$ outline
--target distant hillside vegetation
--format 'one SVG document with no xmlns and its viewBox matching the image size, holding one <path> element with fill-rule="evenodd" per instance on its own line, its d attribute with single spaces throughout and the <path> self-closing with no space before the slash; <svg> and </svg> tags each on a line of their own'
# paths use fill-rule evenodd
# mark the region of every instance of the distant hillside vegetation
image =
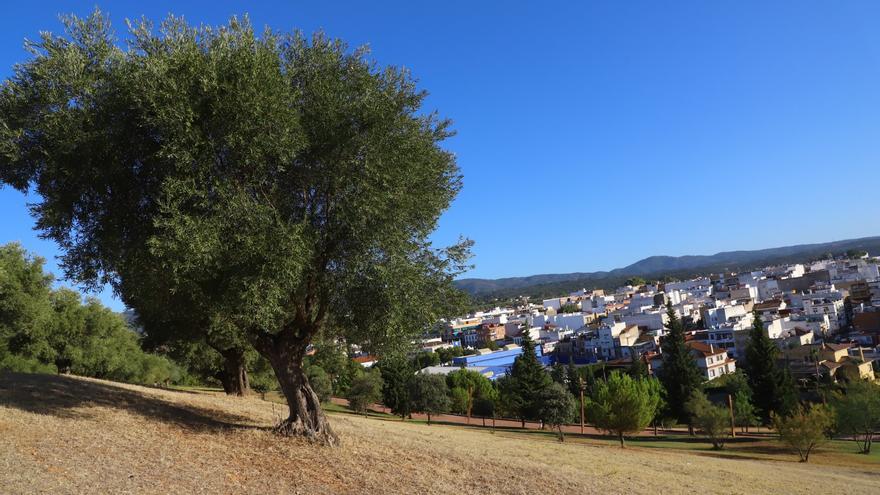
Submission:
<svg viewBox="0 0 880 495">
<path fill-rule="evenodd" d="M 638 276 L 650 279 L 660 279 L 664 277 L 683 278 L 714 272 L 729 271 L 741 271 L 776 264 L 803 262 L 818 258 L 826 254 L 841 255 L 852 249 L 864 250 L 872 254 L 880 253 L 880 236 L 815 244 L 807 244 L 748 251 L 743 250 L 717 253 L 713 255 L 651 256 L 625 267 L 608 271 L 549 274 L 493 279 L 466 278 L 456 281 L 456 286 L 481 300 L 515 297 L 521 295 L 536 297 L 549 297 L 566 293 L 581 288 L 614 288 L 624 283 L 628 277 Z"/>
</svg>

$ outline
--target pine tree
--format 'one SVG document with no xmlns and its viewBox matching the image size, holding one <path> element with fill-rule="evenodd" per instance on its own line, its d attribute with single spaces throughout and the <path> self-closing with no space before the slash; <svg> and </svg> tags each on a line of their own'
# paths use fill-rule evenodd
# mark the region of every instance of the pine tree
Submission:
<svg viewBox="0 0 880 495">
<path fill-rule="evenodd" d="M 746 370 L 753 396 L 753 401 L 764 424 L 769 423 L 771 411 L 783 415 L 790 412 L 797 403 L 797 394 L 789 372 L 779 369 L 777 362 L 779 350 L 769 337 L 765 331 L 762 320 L 756 311 L 748 345 L 746 352 Z"/>
<path fill-rule="evenodd" d="M 607 380 L 597 382 L 596 387 L 590 397 L 588 408 L 588 415 L 597 427 L 615 435 L 623 448 L 625 444 L 624 436 L 641 431 L 651 423 L 661 402 L 661 385 L 653 378 L 635 379 L 627 374 L 618 372 L 612 372 Z"/>
<path fill-rule="evenodd" d="M 685 405 L 695 392 L 700 391 L 702 387 L 703 378 L 685 343 L 684 326 L 676 314 L 671 304 L 667 302 L 667 309 L 668 321 L 666 325 L 668 332 L 661 345 L 663 362 L 659 375 L 660 380 L 666 391 L 666 400 L 670 415 L 680 421 L 690 423 L 690 418 Z"/>
<path fill-rule="evenodd" d="M 558 361 L 552 365 L 550 373 L 552 380 L 556 383 L 564 385 L 567 383 L 567 371 Z"/>
<path fill-rule="evenodd" d="M 644 360 L 637 356 L 634 356 L 632 362 L 627 372 L 634 378 L 646 378 L 649 376 L 649 372 L 647 364 Z"/>
</svg>

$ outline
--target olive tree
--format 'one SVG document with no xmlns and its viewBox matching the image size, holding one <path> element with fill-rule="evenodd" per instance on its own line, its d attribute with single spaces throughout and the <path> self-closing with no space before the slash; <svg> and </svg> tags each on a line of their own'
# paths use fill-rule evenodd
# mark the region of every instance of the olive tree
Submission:
<svg viewBox="0 0 880 495">
<path fill-rule="evenodd" d="M 797 406 L 789 416 L 782 416 L 771 413 L 772 426 L 777 432 L 781 441 L 797 453 L 801 462 L 808 462 L 810 455 L 814 449 L 829 441 L 829 430 L 833 427 L 835 420 L 833 411 L 824 405 L 813 404 L 808 407 L 804 406 Z"/>
<path fill-rule="evenodd" d="M 880 386 L 873 382 L 858 380 L 849 383 L 843 392 L 835 393 L 832 401 L 832 405 L 837 417 L 837 429 L 840 433 L 852 436 L 859 448 L 859 453 L 870 454 L 874 435 L 880 428 Z"/>
<path fill-rule="evenodd" d="M 196 328 L 205 335 L 217 328 L 249 344 L 270 362 L 289 407 L 289 416 L 276 429 L 282 434 L 301 435 L 326 444 L 338 443 L 304 371 L 303 360 L 310 343 L 319 333 L 373 350 L 397 346 L 419 333 L 461 299 L 450 282 L 465 266 L 469 242 L 438 249 L 428 241 L 438 219 L 460 189 L 461 179 L 453 155 L 440 145 L 451 133 L 448 121 L 421 109 L 425 96 L 405 69 L 377 67 L 364 49 L 350 50 L 344 42 L 324 36 L 266 31 L 258 35 L 245 18 L 218 28 L 188 26 L 181 18 L 168 18 L 156 33 L 147 22 L 132 24 L 125 47 L 118 42 L 105 17 L 98 12 L 85 19 L 67 17 L 64 37 L 45 33 L 28 47 L 33 55 L 4 84 L 0 98 L 0 180 L 18 189 L 40 193 L 33 210 L 38 228 L 61 245 L 66 276 L 93 286 L 109 282 L 125 300 L 141 286 L 146 266 L 156 267 L 167 280 L 169 294 L 189 294 L 212 324 Z"/>
<path fill-rule="evenodd" d="M 731 423 L 728 408 L 714 404 L 708 399 L 704 393 L 700 391 L 696 391 L 691 397 L 685 405 L 685 409 L 691 417 L 693 422 L 707 437 L 715 450 L 719 450 L 723 449 L 730 432 Z"/>
</svg>

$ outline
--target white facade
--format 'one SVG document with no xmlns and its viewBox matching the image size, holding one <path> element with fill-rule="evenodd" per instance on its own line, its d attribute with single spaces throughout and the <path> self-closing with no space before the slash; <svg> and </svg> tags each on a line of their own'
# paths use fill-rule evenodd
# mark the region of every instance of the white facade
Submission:
<svg viewBox="0 0 880 495">
<path fill-rule="evenodd" d="M 660 330 L 664 328 L 664 326 L 668 319 L 665 311 L 653 311 L 655 312 L 645 313 L 634 315 L 626 315 L 620 316 L 620 321 L 627 326 L 636 326 L 641 327 L 647 330 Z"/>
</svg>

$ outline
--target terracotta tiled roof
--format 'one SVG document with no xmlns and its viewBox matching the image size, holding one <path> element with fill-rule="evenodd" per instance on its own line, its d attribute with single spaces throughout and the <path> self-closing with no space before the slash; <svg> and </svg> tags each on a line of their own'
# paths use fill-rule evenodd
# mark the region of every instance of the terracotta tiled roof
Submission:
<svg viewBox="0 0 880 495">
<path fill-rule="evenodd" d="M 692 350 L 700 353 L 704 356 L 712 356 L 728 352 L 725 349 L 717 347 L 713 348 L 709 345 L 695 340 L 691 340 L 686 342 L 687 347 Z"/>
</svg>

